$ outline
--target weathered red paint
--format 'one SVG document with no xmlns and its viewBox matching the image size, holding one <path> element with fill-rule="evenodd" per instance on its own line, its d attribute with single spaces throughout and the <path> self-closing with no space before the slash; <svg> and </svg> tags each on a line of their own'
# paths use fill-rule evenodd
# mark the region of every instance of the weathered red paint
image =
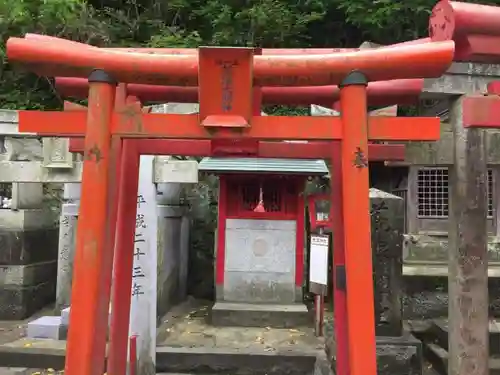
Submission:
<svg viewBox="0 0 500 375">
<path fill-rule="evenodd" d="M 112 230 L 109 226 L 109 174 L 112 167 L 110 155 L 111 139 L 111 122 L 115 93 L 115 86 L 107 83 L 95 82 L 90 85 L 88 114 L 87 115 L 88 124 L 85 140 L 85 150 L 82 180 L 82 192 L 76 243 L 72 291 L 72 308 L 70 312 L 71 329 L 68 336 L 65 372 L 74 375 L 95 375 L 102 374 L 104 367 L 105 348 L 109 306 L 109 294 L 106 290 L 113 261 L 113 253 L 107 231 Z"/>
<path fill-rule="evenodd" d="M 277 48 L 263 48 L 259 54 L 270 55 L 293 55 L 297 54 L 301 55 L 306 54 L 325 54 L 343 52 L 351 52 L 358 51 L 360 48 Z M 198 55 L 198 49 L 194 48 L 119 48 L 103 48 L 104 50 L 151 54 L 184 55 Z M 24 38 L 34 40 L 41 42 L 56 44 L 60 44 L 64 46 L 76 46 L 80 47 L 81 43 L 46 35 L 30 33 L 26 33 Z M 90 47 L 88 44 L 84 46 Z"/>
<path fill-rule="evenodd" d="M 368 162 L 366 158 L 368 135 L 368 123 L 366 97 L 366 87 L 362 85 L 350 85 L 341 89 L 341 106 L 343 126 L 343 139 L 341 145 L 342 175 L 342 196 L 346 277 L 347 326 L 349 361 L 349 374 L 356 375 L 377 374 L 376 364 L 375 328 L 374 313 L 373 273 L 371 247 Z M 345 322 L 336 322 L 341 324 Z"/>
<path fill-rule="evenodd" d="M 208 156 L 223 156 L 236 155 L 267 158 L 325 159 L 330 157 L 332 148 L 339 147 L 338 143 L 320 142 L 298 143 L 276 142 L 265 142 L 261 141 L 257 143 L 257 149 L 241 147 L 231 148 L 227 146 L 223 148 L 213 145 L 218 141 L 197 140 L 141 139 L 137 139 L 136 144 L 141 155 L 175 155 L 199 157 Z M 405 146 L 400 144 L 372 144 L 368 144 L 368 155 L 370 161 L 405 161 Z M 70 152 L 83 153 L 83 138 L 70 138 Z"/>
<path fill-rule="evenodd" d="M 347 312 L 346 291 L 342 286 L 338 285 L 336 277 L 339 267 L 344 268 L 345 264 L 344 224 L 342 215 L 344 211 L 343 204 L 344 199 L 342 181 L 342 159 L 341 147 L 331 148 L 330 169 L 331 176 L 330 181 L 330 219 L 332 227 L 333 237 L 333 281 L 334 313 L 335 329 L 336 351 L 336 374 L 341 375 L 349 375 L 349 342 L 347 334 Z"/>
<path fill-rule="evenodd" d="M 487 87 L 487 91 L 489 94 L 500 95 L 500 81 L 493 81 L 495 82 L 490 82 Z"/>
<path fill-rule="evenodd" d="M 127 279 L 130 279 L 130 270 L 132 266 L 127 264 L 126 257 L 122 248 L 127 248 L 121 244 L 124 238 L 130 238 L 130 230 L 127 234 L 127 227 L 123 225 L 123 221 L 127 220 L 132 220 L 133 216 L 124 216 L 124 201 L 123 190 L 130 186 L 127 178 L 131 172 L 125 168 L 130 164 L 130 157 L 129 152 L 125 147 L 127 142 L 133 142 L 133 140 L 123 140 L 117 137 L 113 137 L 122 145 L 122 157 L 115 169 L 119 171 L 120 177 L 117 182 L 115 190 L 111 196 L 118 196 L 118 200 L 112 199 L 111 201 L 115 202 L 117 206 L 116 210 L 118 217 L 115 228 L 112 228 L 117 240 L 114 243 L 114 255 L 113 276 L 114 282 L 112 286 L 112 305 L 110 327 L 109 353 L 107 365 L 107 372 L 111 375 L 124 375 L 126 372 L 126 364 L 122 359 L 127 356 L 128 342 L 128 327 L 130 299 L 126 299 L 130 294 L 131 287 L 126 289 L 127 283 Z M 126 104 L 127 92 L 126 84 L 118 84 L 115 97 L 115 110 L 122 107 Z M 133 181 L 130 181 L 131 186 L 134 186 Z"/>
<path fill-rule="evenodd" d="M 137 349 L 137 336 L 133 335 L 134 336 L 130 336 L 129 343 L 130 348 L 129 357 L 129 370 L 128 374 L 131 375 L 137 375 L 138 370 Z"/>
<path fill-rule="evenodd" d="M 201 125 L 213 127 L 248 127 L 252 119 L 254 110 L 253 101 L 254 96 L 252 83 L 253 73 L 253 60 L 254 56 L 253 49 L 245 48 L 199 48 L 199 94 L 200 98 L 199 115 Z"/>
<path fill-rule="evenodd" d="M 330 107 L 333 102 L 339 99 L 339 90 L 337 86 L 308 86 L 304 87 L 264 87 L 260 88 L 263 104 L 306 105 L 315 104 Z M 368 104 L 372 106 L 383 106 L 395 104 L 416 104 L 423 89 L 423 79 L 402 79 L 397 80 L 373 82 L 368 85 Z M 135 95 L 143 102 L 182 102 L 191 103 L 198 102 L 198 89 L 194 87 L 166 86 L 135 84 L 129 84 L 127 88 L 130 95 Z M 68 77 L 56 77 L 55 86 L 59 93 L 64 96 L 82 99 L 86 98 L 88 90 L 88 84 L 85 79 Z M 257 115 L 261 113 L 253 113 Z"/>
<path fill-rule="evenodd" d="M 307 117 L 307 121 L 298 116 L 254 116 L 251 121 L 252 126 L 245 130 L 238 133 L 226 132 L 213 132 L 199 125 L 199 118 L 197 114 L 190 115 L 168 114 L 141 114 L 141 109 L 130 108 L 130 111 L 139 111 L 139 115 L 129 116 L 127 122 L 122 118 L 123 114 L 115 113 L 113 117 L 113 134 L 126 138 L 157 138 L 180 139 L 225 139 L 292 140 L 338 140 L 342 138 L 342 126 L 340 117 Z M 369 136 L 371 140 L 390 141 L 412 140 L 431 141 L 439 139 L 440 133 L 440 118 L 432 118 L 409 117 L 405 118 L 374 116 L 369 118 Z M 60 135 L 70 137 L 82 137 L 86 131 L 86 124 L 87 113 L 78 111 L 66 112 L 54 112 L 18 111 L 20 120 L 19 125 L 20 131 L 34 133 L 44 136 Z M 72 128 L 66 125 L 72 123 Z"/>
<path fill-rule="evenodd" d="M 439 76 L 447 70 L 453 58 L 454 52 L 454 43 L 450 41 L 403 46 L 399 48 L 381 48 L 325 55 L 283 55 L 279 56 L 265 55 L 254 57 L 254 85 L 259 86 L 316 86 L 338 84 L 353 68 L 361 70 L 373 81 L 403 79 L 409 77 L 422 78 Z M 108 51 L 95 47 L 68 45 L 65 49 L 56 43 L 41 43 L 35 40 L 20 38 L 9 38 L 6 45 L 9 62 L 14 65 L 22 66 L 40 75 L 51 76 L 86 77 L 96 65 L 109 72 L 120 82 L 166 85 L 183 85 L 196 86 L 198 82 L 198 57 L 194 55 L 152 55 L 148 54 Z"/>
<path fill-rule="evenodd" d="M 133 259 L 135 238 L 138 184 L 139 176 L 139 155 L 136 145 L 136 140 L 123 140 L 123 147 L 121 165 L 121 180 L 119 185 L 118 204 L 119 209 L 118 214 L 116 245 L 115 250 L 114 279 L 112 300 L 113 304 L 110 331 L 110 341 L 108 365 L 108 375 L 126 375 L 126 361 L 128 346 L 129 323 L 131 299 Z M 134 352 L 131 346 L 130 353 Z M 133 366 L 131 361 L 129 366 Z"/>
<path fill-rule="evenodd" d="M 355 52 L 360 50 L 360 48 L 278 48 L 259 48 L 260 52 L 254 54 L 259 55 L 306 55 L 327 54 L 343 52 Z M 198 54 L 198 50 L 195 48 L 123 48 L 117 47 L 119 48 L 102 48 L 111 51 L 119 51 L 136 53 L 178 55 L 194 55 Z M 80 47 L 81 43 L 55 37 L 40 34 L 26 33 L 24 38 L 46 43 L 59 44 L 63 46 L 76 46 Z M 427 43 L 431 41 L 431 38 L 421 38 L 414 40 L 408 41 L 387 46 L 388 47 L 398 47 L 419 44 Z"/>
<path fill-rule="evenodd" d="M 500 96 L 496 95 L 490 95 L 486 96 L 480 95 L 475 96 L 465 96 L 463 100 L 463 126 L 466 127 L 495 128 L 500 128 Z"/>
<path fill-rule="evenodd" d="M 429 31 L 432 41 L 440 41 L 451 40 L 455 41 L 456 45 L 454 60 L 459 61 L 490 63 L 497 63 L 500 56 L 500 29 L 498 26 L 500 22 L 500 7 L 445 0 L 441 0 L 434 6 L 429 22 Z"/>
</svg>

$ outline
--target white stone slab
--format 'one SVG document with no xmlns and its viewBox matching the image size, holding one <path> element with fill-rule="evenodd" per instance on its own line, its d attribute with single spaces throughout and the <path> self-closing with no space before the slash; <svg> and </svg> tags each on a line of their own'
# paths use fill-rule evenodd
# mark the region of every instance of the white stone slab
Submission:
<svg viewBox="0 0 500 375">
<path fill-rule="evenodd" d="M 73 266 L 74 252 L 76 240 L 76 231 L 78 218 L 77 214 L 68 214 L 67 209 L 68 204 L 62 204 L 62 213 L 60 217 L 59 228 L 58 259 L 57 281 L 56 292 L 56 310 L 64 308 L 70 305 L 71 301 L 71 293 L 73 270 Z"/>
<path fill-rule="evenodd" d="M 157 244 L 158 222 L 158 211 L 156 199 L 157 194 L 156 187 L 151 178 L 154 166 L 154 156 L 141 156 L 140 161 L 139 186 L 138 192 L 134 260 L 132 275 L 132 295 L 130 321 L 130 336 L 137 336 L 137 355 L 139 368 L 155 370 L 156 342 L 157 298 Z"/>
<path fill-rule="evenodd" d="M 26 333 L 28 338 L 34 338 L 49 339 L 58 340 L 61 338 L 62 328 L 62 316 L 43 316 L 33 321 L 28 323 Z"/>
</svg>

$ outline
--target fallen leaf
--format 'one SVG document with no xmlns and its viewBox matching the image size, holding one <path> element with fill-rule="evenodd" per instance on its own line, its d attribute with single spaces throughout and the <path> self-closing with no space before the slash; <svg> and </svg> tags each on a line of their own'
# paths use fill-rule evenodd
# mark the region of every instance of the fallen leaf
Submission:
<svg viewBox="0 0 500 375">
<path fill-rule="evenodd" d="M 24 344 L 24 347 L 30 347 L 33 345 L 31 343 L 28 343 Z"/>
<path fill-rule="evenodd" d="M 300 331 L 296 329 L 289 329 L 289 332 L 293 333 L 297 333 Z"/>
</svg>

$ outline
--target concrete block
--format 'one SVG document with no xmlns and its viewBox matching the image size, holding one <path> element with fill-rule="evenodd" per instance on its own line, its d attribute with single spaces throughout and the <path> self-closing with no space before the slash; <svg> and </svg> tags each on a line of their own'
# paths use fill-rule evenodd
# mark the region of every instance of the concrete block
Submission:
<svg viewBox="0 0 500 375">
<path fill-rule="evenodd" d="M 397 337 L 376 337 L 377 374 L 382 375 L 423 375 L 423 353 L 422 342 L 410 334 L 405 332 L 403 336 Z M 334 369 L 336 358 L 336 343 L 332 334 L 327 332 L 326 349 L 328 357 L 331 361 Z"/>
<path fill-rule="evenodd" d="M 55 295 L 55 280 L 54 280 L 30 286 L 14 285 L 0 285 L 0 320 L 21 320 L 27 318 L 45 306 L 54 301 Z"/>
<path fill-rule="evenodd" d="M 377 364 L 378 374 L 385 375 L 422 375 L 423 369 L 423 353 L 421 341 L 411 335 L 407 334 L 400 337 L 377 337 L 376 345 L 377 347 Z"/>
<path fill-rule="evenodd" d="M 448 316 L 448 300 L 447 277 L 437 277 L 405 276 L 404 285 L 403 316 L 404 320 L 420 320 L 441 318 Z M 489 313 L 490 317 L 500 318 L 500 278 L 489 278 L 488 282 L 489 304 Z"/>
<path fill-rule="evenodd" d="M 26 334 L 28 338 L 36 338 L 49 339 L 60 340 L 64 334 L 64 328 L 62 324 L 62 316 L 43 316 L 27 324 L 27 330 Z"/>
<path fill-rule="evenodd" d="M 47 261 L 52 261 L 57 259 L 58 243 L 58 228 L 42 228 L 35 230 L 3 230 L 0 228 L 0 264 L 5 265 L 25 265 Z M 1 228 L 1 217 L 0 219 L 0 226 Z M 9 210 L 1 210 L 4 211 L 11 211 Z"/>
<path fill-rule="evenodd" d="M 446 350 L 449 350 L 448 343 L 449 331 L 449 327 L 447 319 L 436 319 L 433 323 L 431 330 L 432 335 L 436 338 L 435 343 Z M 489 351 L 491 356 L 496 356 L 500 355 L 500 320 L 493 320 L 489 322 Z"/>
<path fill-rule="evenodd" d="M 47 261 L 29 264 L 27 265 L 0 265 L 0 285 L 9 285 L 30 286 L 37 285 L 41 283 L 54 280 L 56 274 L 57 264 L 57 260 Z"/>
<path fill-rule="evenodd" d="M 57 214 L 49 208 L 44 208 L 42 209 L 28 209 L 16 210 L 4 209 L 0 211 L 0 231 L 26 231 L 49 230 L 52 228 L 56 227 Z"/>
</svg>

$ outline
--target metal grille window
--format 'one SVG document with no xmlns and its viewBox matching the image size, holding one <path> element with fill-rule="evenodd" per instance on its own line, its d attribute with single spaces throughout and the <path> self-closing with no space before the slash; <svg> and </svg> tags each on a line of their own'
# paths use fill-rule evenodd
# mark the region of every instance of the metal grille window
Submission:
<svg viewBox="0 0 500 375">
<path fill-rule="evenodd" d="M 418 170 L 417 181 L 417 194 L 418 216 L 422 218 L 447 218 L 449 213 L 449 176 L 447 168 L 423 168 Z M 493 175 L 492 170 L 488 170 L 487 192 L 488 204 L 488 217 L 493 217 Z"/>
</svg>

